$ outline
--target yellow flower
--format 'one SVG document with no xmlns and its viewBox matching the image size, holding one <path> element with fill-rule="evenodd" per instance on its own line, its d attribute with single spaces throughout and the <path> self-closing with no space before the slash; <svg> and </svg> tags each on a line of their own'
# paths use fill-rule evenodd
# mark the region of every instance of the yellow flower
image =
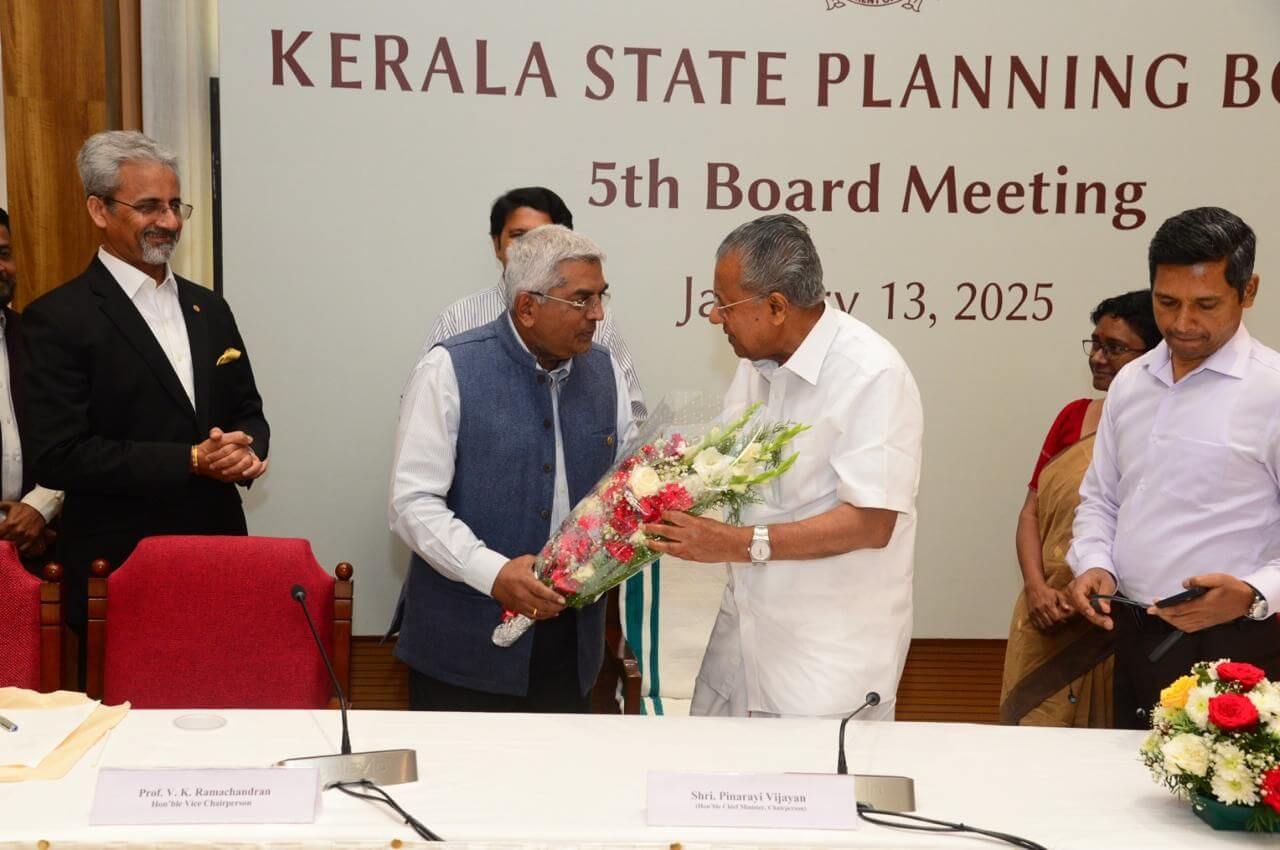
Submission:
<svg viewBox="0 0 1280 850">
<path fill-rule="evenodd" d="M 1163 707 L 1170 709 L 1180 709 L 1185 707 L 1190 689 L 1197 685 L 1197 679 L 1189 675 L 1183 675 L 1161 691 L 1160 702 Z"/>
</svg>

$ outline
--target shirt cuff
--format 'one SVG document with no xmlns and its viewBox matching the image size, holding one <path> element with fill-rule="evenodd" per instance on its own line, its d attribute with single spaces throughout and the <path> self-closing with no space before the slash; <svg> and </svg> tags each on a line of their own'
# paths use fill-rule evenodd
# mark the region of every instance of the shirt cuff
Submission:
<svg viewBox="0 0 1280 850">
<path fill-rule="evenodd" d="M 46 523 L 51 522 L 60 512 L 64 499 L 63 491 L 52 490 L 41 486 L 35 486 L 21 501 L 41 513 Z"/>
<path fill-rule="evenodd" d="M 1074 545 L 1068 550 L 1067 561 L 1073 573 L 1077 577 L 1091 569 L 1100 568 L 1109 572 L 1118 584 L 1119 578 L 1109 551 L 1104 547 L 1097 546 L 1079 549 Z"/>
<path fill-rule="evenodd" d="M 1271 562 L 1250 575 L 1242 576 L 1241 579 L 1256 589 L 1266 599 L 1270 613 L 1280 612 L 1280 562 Z"/>
<path fill-rule="evenodd" d="M 492 588 L 498 574 L 509 560 L 501 554 L 490 549 L 480 547 L 470 558 L 465 567 L 465 577 L 466 583 L 478 591 L 486 595 L 492 596 Z"/>
</svg>

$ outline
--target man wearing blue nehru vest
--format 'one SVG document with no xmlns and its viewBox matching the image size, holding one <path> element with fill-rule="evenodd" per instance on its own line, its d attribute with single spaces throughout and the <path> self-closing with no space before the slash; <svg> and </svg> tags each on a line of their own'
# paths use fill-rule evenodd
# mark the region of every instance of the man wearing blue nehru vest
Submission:
<svg viewBox="0 0 1280 850">
<path fill-rule="evenodd" d="M 1068 559 L 1076 577 L 1067 590 L 1079 612 L 1093 623 L 1117 633 L 1113 710 L 1119 727 L 1142 728 L 1162 689 L 1197 662 L 1229 657 L 1263 667 L 1273 679 L 1280 675 L 1280 623 L 1272 616 L 1280 605 L 1280 354 L 1252 338 L 1241 320 L 1258 293 L 1259 277 L 1253 272 L 1256 238 L 1248 224 L 1223 208 L 1190 209 L 1164 222 L 1151 241 L 1148 258 L 1155 320 L 1165 340 L 1119 372 L 1110 387 L 1099 425 L 1093 458 L 1081 488 Z M 1163 608 L 1152 604 L 1187 589 L 1199 589 L 1200 597 Z M 1144 608 L 1089 598 L 1118 593 Z"/>
<path fill-rule="evenodd" d="M 391 629 L 401 631 L 394 654 L 410 666 L 410 704 L 412 709 L 545 712 L 584 712 L 604 655 L 604 604 L 566 610 L 562 596 L 533 578 L 533 555 L 603 474 L 634 430 L 626 377 L 608 350 L 591 342 L 609 296 L 600 249 L 588 238 L 559 225 L 534 228 L 510 246 L 502 282 L 508 311 L 490 323 L 448 339 L 425 353 L 415 368 L 402 399 L 393 465 L 389 511 L 390 527 L 414 552 Z M 505 609 L 532 617 L 537 625 L 509 648 L 495 647 L 490 638 Z"/>
</svg>

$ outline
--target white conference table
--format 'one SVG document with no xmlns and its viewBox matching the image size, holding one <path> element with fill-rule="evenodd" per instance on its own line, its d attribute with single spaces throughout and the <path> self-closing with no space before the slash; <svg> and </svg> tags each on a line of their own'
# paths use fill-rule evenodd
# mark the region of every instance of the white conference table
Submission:
<svg viewBox="0 0 1280 850">
<path fill-rule="evenodd" d="M 351 714 L 351 738 L 356 751 L 409 747 L 417 749 L 420 781 L 385 789 L 409 812 L 457 847 L 668 847 L 775 847 L 836 846 L 888 848 L 1006 846 L 979 838 L 911 833 L 865 824 L 857 831 L 806 831 L 649 827 L 645 823 L 646 774 L 651 770 L 713 772 L 825 772 L 835 767 L 835 721 L 602 716 L 463 714 L 358 711 Z M 1196 848 L 1276 846 L 1274 837 L 1214 832 L 1152 782 L 1138 758 L 1139 732 L 1008 728 L 976 725 L 854 722 L 848 732 L 848 761 L 853 772 L 909 775 L 915 778 L 918 813 L 1018 835 L 1052 848 Z M 416 835 L 385 808 L 327 790 L 317 821 L 308 825 L 89 827 L 88 818 L 99 767 L 235 767 L 267 765 L 282 758 L 336 752 L 340 726 L 336 711 L 215 711 L 229 721 L 218 731 L 182 731 L 171 722 L 183 711 L 133 711 L 61 781 L 0 784 L 0 847 L 181 846 L 392 847 L 416 843 Z"/>
</svg>

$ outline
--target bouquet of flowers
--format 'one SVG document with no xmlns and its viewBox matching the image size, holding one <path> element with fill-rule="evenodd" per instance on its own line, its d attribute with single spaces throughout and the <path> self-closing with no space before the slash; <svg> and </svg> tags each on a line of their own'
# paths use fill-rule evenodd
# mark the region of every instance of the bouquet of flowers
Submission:
<svg viewBox="0 0 1280 850">
<path fill-rule="evenodd" d="M 1142 758 L 1157 782 L 1165 785 L 1180 797 L 1191 799 L 1199 814 L 1208 801 L 1249 808 L 1247 829 L 1274 832 L 1280 825 L 1280 686 L 1266 679 L 1264 671 L 1253 665 L 1225 660 L 1201 662 L 1162 691 L 1161 698 L 1152 715 L 1152 730 L 1141 747 Z"/>
<path fill-rule="evenodd" d="M 676 429 L 670 409 L 664 405 L 650 419 L 636 446 L 624 448 L 618 461 L 572 511 L 536 557 L 535 571 L 540 580 L 564 596 L 569 607 L 581 609 L 656 560 L 660 554 L 648 548 L 641 524 L 658 522 L 665 510 L 682 511 L 697 515 L 714 510 L 722 510 L 727 521 L 737 524 L 743 506 L 759 501 L 758 488 L 790 470 L 798 455 L 783 456 L 783 448 L 808 426 L 785 422 L 764 422 L 757 403 L 731 423 L 711 426 L 698 440 L 691 429 Z M 492 636 L 497 646 L 509 647 L 534 624 L 525 616 L 507 612 Z"/>
</svg>

